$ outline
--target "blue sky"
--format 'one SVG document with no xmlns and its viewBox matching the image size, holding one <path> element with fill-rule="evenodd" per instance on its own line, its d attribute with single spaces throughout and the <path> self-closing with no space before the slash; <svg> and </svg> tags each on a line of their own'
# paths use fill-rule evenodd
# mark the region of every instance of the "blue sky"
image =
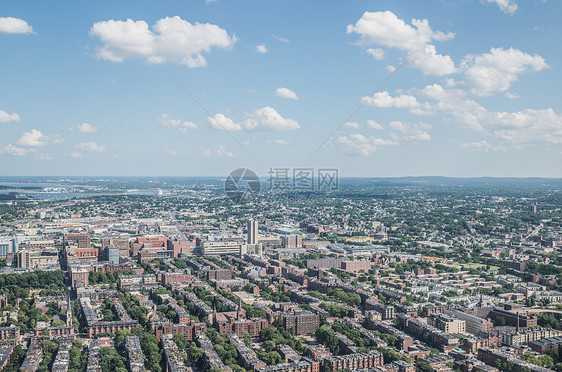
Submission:
<svg viewBox="0 0 562 372">
<path fill-rule="evenodd" d="M 143 1 L 52 2 L 4 0 L 0 15 L 0 167 L 1 175 L 58 175 L 221 176 L 238 167 L 248 167 L 265 176 L 270 167 L 335 167 L 345 176 L 407 176 L 412 175 L 475 176 L 562 177 L 561 26 L 562 2 L 553 0 L 465 0 L 229 1 L 225 0 Z"/>
</svg>

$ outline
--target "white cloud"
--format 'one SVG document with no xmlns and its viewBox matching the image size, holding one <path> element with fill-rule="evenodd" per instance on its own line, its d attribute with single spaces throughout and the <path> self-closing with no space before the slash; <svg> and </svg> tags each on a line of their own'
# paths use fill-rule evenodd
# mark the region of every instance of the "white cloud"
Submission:
<svg viewBox="0 0 562 372">
<path fill-rule="evenodd" d="M 42 132 L 36 129 L 33 129 L 29 132 L 25 132 L 22 136 L 17 142 L 18 145 L 31 147 L 44 146 L 51 143 L 61 143 L 64 141 L 58 136 L 46 136 L 42 134 Z"/>
<path fill-rule="evenodd" d="M 73 131 L 77 131 L 85 133 L 94 133 L 98 131 L 98 128 L 95 126 L 88 123 L 83 123 L 79 125 L 78 126 L 69 128 L 69 130 Z"/>
<path fill-rule="evenodd" d="M 367 51 L 367 53 L 374 57 L 375 60 L 383 60 L 384 58 L 384 50 L 379 48 L 369 48 L 365 51 Z"/>
<path fill-rule="evenodd" d="M 54 157 L 52 155 L 46 154 L 36 154 L 36 156 L 35 156 L 38 160 L 49 161 L 54 160 Z"/>
<path fill-rule="evenodd" d="M 106 148 L 105 149 L 105 145 L 99 144 L 95 142 L 83 142 L 85 143 L 80 143 L 75 146 L 77 150 L 79 150 L 85 152 L 104 152 Z"/>
<path fill-rule="evenodd" d="M 542 110 L 526 109 L 516 112 L 511 113 L 503 112 L 497 112 L 489 113 L 486 119 L 486 126 L 489 132 L 499 139 L 515 144 L 523 144 L 546 143 L 558 144 L 562 143 L 562 116 L 556 113 L 552 108 Z"/>
<path fill-rule="evenodd" d="M 421 96 L 434 100 L 434 102 L 425 102 L 418 107 L 411 109 L 412 113 L 420 115 L 443 115 L 448 121 L 460 126 L 470 128 L 479 131 L 484 130 L 481 123 L 488 111 L 477 102 L 468 98 L 465 91 L 460 89 L 445 89 L 441 86 L 437 84 L 427 86 L 420 91 Z"/>
<path fill-rule="evenodd" d="M 423 71 L 425 74 L 430 75 L 442 76 L 456 72 L 455 64 L 454 63 L 450 56 L 437 54 L 435 46 L 431 44 L 427 44 L 423 47 L 410 52 L 409 56 L 413 65 Z"/>
<path fill-rule="evenodd" d="M 410 141 L 427 141 L 431 140 L 431 136 L 425 131 L 433 128 L 430 124 L 420 123 L 414 124 L 399 122 L 401 121 L 393 121 L 389 123 L 389 128 L 402 134 L 399 136 L 395 132 L 395 135 L 404 139 Z"/>
<path fill-rule="evenodd" d="M 505 95 L 507 98 L 512 99 L 518 99 L 521 97 L 518 94 L 510 92 L 506 92 Z"/>
<path fill-rule="evenodd" d="M 218 1 L 216 0 L 205 0 L 206 4 L 208 4 Z"/>
<path fill-rule="evenodd" d="M 224 157 L 233 158 L 238 156 L 227 150 L 224 146 L 220 145 L 216 150 L 212 150 L 205 147 L 200 147 L 201 154 L 204 156 L 210 156 L 214 154 L 214 155 Z"/>
<path fill-rule="evenodd" d="M 174 119 L 166 114 L 162 114 L 162 116 L 156 119 L 162 126 L 174 128 L 181 132 L 181 133 L 185 133 L 189 130 L 198 128 L 197 124 L 189 121 L 183 121 L 179 119 Z"/>
<path fill-rule="evenodd" d="M 240 123 L 236 123 L 231 119 L 221 114 L 216 114 L 215 116 L 208 118 L 208 120 L 212 128 L 221 130 L 234 131 L 240 130 L 263 131 L 274 131 L 295 130 L 300 128 L 300 125 L 295 120 L 284 118 L 274 109 L 270 107 L 264 107 L 262 108 L 246 114 L 247 119 Z"/>
<path fill-rule="evenodd" d="M 345 122 L 344 125 L 346 127 L 357 129 L 361 128 L 360 127 L 360 124 L 357 122 Z"/>
<path fill-rule="evenodd" d="M 21 119 L 17 113 L 14 113 L 10 114 L 2 110 L 0 110 L 0 123 L 19 122 Z"/>
<path fill-rule="evenodd" d="M 384 128 L 384 126 L 378 123 L 373 120 L 367 120 L 367 122 L 366 123 L 369 128 L 377 130 L 383 130 Z"/>
<path fill-rule="evenodd" d="M 28 149 L 20 147 L 17 147 L 17 146 L 13 144 L 9 144 L 2 149 L 0 150 L 0 154 L 6 154 L 14 156 L 18 156 L 20 157 L 24 156 L 29 152 L 34 150 L 32 149 Z"/>
<path fill-rule="evenodd" d="M 256 48 L 257 52 L 262 53 L 260 54 L 264 54 L 268 52 L 268 50 L 265 45 L 266 44 L 259 44 L 261 45 L 257 45 Z"/>
<path fill-rule="evenodd" d="M 402 95 L 395 97 L 393 97 L 386 91 L 382 92 L 378 92 L 370 96 L 362 97 L 361 103 L 371 106 L 389 108 L 389 107 L 404 108 L 413 108 L 419 106 L 419 103 L 415 97 L 410 95 Z"/>
<path fill-rule="evenodd" d="M 272 35 L 272 37 L 280 42 L 289 44 L 291 42 L 288 39 L 277 35 Z"/>
<path fill-rule="evenodd" d="M 367 137 L 361 134 L 350 134 L 352 135 L 339 137 L 336 142 L 344 147 L 344 149 L 348 154 L 352 155 L 356 155 L 367 156 L 376 151 L 378 146 L 386 146 L 397 145 L 397 142 L 392 141 L 374 137 Z"/>
<path fill-rule="evenodd" d="M 499 48 L 492 48 L 489 53 L 478 55 L 469 55 L 465 57 L 461 65 L 465 72 L 465 80 L 472 93 L 477 96 L 489 96 L 497 92 L 504 92 L 508 90 L 513 82 L 517 81 L 518 75 L 531 70 L 539 71 L 548 67 L 544 59 L 538 55 L 531 55 L 514 48 L 507 49 Z"/>
<path fill-rule="evenodd" d="M 222 114 L 219 113 L 214 116 L 207 118 L 212 128 L 219 130 L 232 131 L 237 131 L 242 130 L 242 126 L 240 124 L 234 123 L 232 119 L 229 118 Z"/>
<path fill-rule="evenodd" d="M 445 89 L 437 84 L 427 86 L 418 92 L 419 97 L 426 98 L 430 101 L 420 103 L 418 107 L 410 108 L 410 112 L 419 115 L 434 116 L 439 115 L 442 120 L 451 124 L 475 130 L 489 135 L 501 141 L 505 144 L 511 144 L 517 146 L 529 144 L 562 144 L 562 115 L 558 114 L 551 108 L 539 110 L 533 109 L 525 109 L 514 112 L 497 112 L 489 111 L 477 102 L 467 97 L 467 93 L 461 89 Z M 391 129 L 405 135 L 401 138 L 413 140 L 429 140 L 431 136 L 425 131 L 432 126 L 418 124 L 414 125 L 394 122 L 389 125 Z M 395 138 L 400 137 L 395 133 Z"/>
<path fill-rule="evenodd" d="M 225 157 L 232 158 L 236 156 L 236 155 L 229 151 L 223 146 L 222 145 L 216 150 L 215 151 L 216 155 Z"/>
<path fill-rule="evenodd" d="M 276 139 L 274 140 L 268 140 L 267 143 L 270 144 L 274 144 L 282 146 L 287 145 L 291 142 L 281 139 Z"/>
<path fill-rule="evenodd" d="M 497 5 L 501 10 L 502 11 L 507 14 L 513 14 L 517 11 L 518 7 L 517 3 L 513 0 L 481 0 L 487 3 L 493 3 Z"/>
<path fill-rule="evenodd" d="M 488 151 L 492 151 L 505 150 L 505 146 L 497 145 L 493 145 L 489 144 L 486 140 L 484 140 L 477 142 L 461 143 L 458 147 L 464 148 L 488 152 Z"/>
<path fill-rule="evenodd" d="M 115 62 L 121 62 L 128 58 L 139 58 L 144 59 L 149 63 L 154 63 L 153 57 L 159 62 L 170 61 L 186 65 L 191 68 L 206 66 L 207 62 L 202 53 L 208 53 L 213 48 L 230 48 L 236 43 L 235 35 L 230 36 L 225 30 L 216 25 L 207 23 L 202 24 L 198 23 L 193 24 L 176 16 L 159 19 L 150 29 L 146 21 L 120 20 L 111 20 L 94 23 L 90 30 L 90 37 L 101 39 L 102 45 L 96 51 L 96 56 L 101 59 L 109 60 Z"/>
<path fill-rule="evenodd" d="M 412 64 L 420 69 L 424 74 L 442 76 L 456 72 L 455 64 L 449 56 L 437 54 L 435 47 L 430 41 L 445 41 L 454 38 L 455 33 L 434 32 L 429 25 L 428 20 L 412 19 L 412 25 L 407 24 L 390 11 L 383 12 L 365 12 L 355 25 L 347 25 L 347 33 L 356 33 L 360 35 L 360 40 L 358 44 L 364 47 L 372 45 L 379 45 L 408 51 L 408 58 L 412 60 Z"/>
<path fill-rule="evenodd" d="M 276 89 L 276 94 L 277 96 L 289 99 L 298 100 L 299 98 L 297 94 L 293 91 L 287 88 L 284 87 L 280 87 Z"/>
<path fill-rule="evenodd" d="M 0 33 L 24 34 L 34 33 L 32 27 L 24 20 L 19 18 L 9 17 L 0 17 Z"/>
<path fill-rule="evenodd" d="M 81 158 L 83 157 L 82 153 L 78 152 L 74 151 L 76 152 L 73 152 L 70 154 L 71 158 Z"/>
<path fill-rule="evenodd" d="M 300 128 L 300 125 L 295 120 L 283 118 L 275 109 L 269 107 L 264 107 L 246 115 L 249 117 L 242 123 L 247 130 L 270 130 L 274 131 L 295 130 Z"/>
<path fill-rule="evenodd" d="M 178 154 L 179 153 L 175 150 L 172 149 L 165 152 L 170 156 L 177 156 Z"/>
</svg>

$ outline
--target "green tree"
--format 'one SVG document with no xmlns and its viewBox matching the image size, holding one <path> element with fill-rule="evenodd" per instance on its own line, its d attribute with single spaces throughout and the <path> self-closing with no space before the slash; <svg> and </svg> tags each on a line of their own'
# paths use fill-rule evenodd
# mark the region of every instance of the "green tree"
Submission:
<svg viewBox="0 0 562 372">
<path fill-rule="evenodd" d="M 202 365 L 203 359 L 203 354 L 204 356 L 203 350 L 196 346 L 196 345 L 193 341 L 190 345 L 189 350 L 189 355 L 192 362 L 198 365 Z"/>
<path fill-rule="evenodd" d="M 177 334 L 173 336 L 173 338 L 177 345 L 180 350 L 185 350 L 186 346 L 187 346 L 187 342 L 186 338 L 182 335 L 181 334 Z"/>
<path fill-rule="evenodd" d="M 100 364 L 102 372 L 127 372 L 126 363 L 126 359 L 118 354 L 114 348 L 108 347 L 103 347 L 100 351 L 101 356 L 101 360 Z"/>
<path fill-rule="evenodd" d="M 427 361 L 421 360 L 415 363 L 416 372 L 433 372 L 433 368 L 431 366 Z"/>
</svg>

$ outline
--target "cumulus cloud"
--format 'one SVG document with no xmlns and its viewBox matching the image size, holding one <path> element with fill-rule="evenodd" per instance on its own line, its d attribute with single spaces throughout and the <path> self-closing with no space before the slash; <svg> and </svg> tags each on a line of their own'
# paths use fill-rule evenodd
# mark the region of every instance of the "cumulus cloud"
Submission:
<svg viewBox="0 0 562 372">
<path fill-rule="evenodd" d="M 274 109 L 270 107 L 264 107 L 253 112 L 247 115 L 249 117 L 244 122 L 244 127 L 249 130 L 270 130 L 274 131 L 295 130 L 300 128 L 300 125 L 295 120 L 284 118 Z"/>
<path fill-rule="evenodd" d="M 488 111 L 477 102 L 469 98 L 464 90 L 460 89 L 446 89 L 437 84 L 427 86 L 420 91 L 420 96 L 429 99 L 430 101 L 421 103 L 419 107 L 413 108 L 410 112 L 420 115 L 442 115 L 447 121 L 457 125 L 479 131 L 483 131 L 482 122 Z"/>
<path fill-rule="evenodd" d="M 0 154 L 4 154 L 21 157 L 26 155 L 29 152 L 34 150 L 21 147 L 19 147 L 14 144 L 10 144 L 1 149 L 0 150 Z"/>
<path fill-rule="evenodd" d="M 280 42 L 289 44 L 291 42 L 288 39 L 277 35 L 272 35 L 273 38 Z"/>
<path fill-rule="evenodd" d="M 489 152 L 487 151 L 492 151 L 505 150 L 505 146 L 497 145 L 493 145 L 489 144 L 486 140 L 481 140 L 483 141 L 475 142 L 461 143 L 458 147 L 465 148 L 475 150 Z"/>
<path fill-rule="evenodd" d="M 266 44 L 261 44 L 256 46 L 256 51 L 262 54 L 264 54 L 268 52 L 268 50 L 265 45 Z"/>
<path fill-rule="evenodd" d="M 104 152 L 106 148 L 105 149 L 105 145 L 99 144 L 95 142 L 83 142 L 85 143 L 80 143 L 75 146 L 77 150 L 79 150 L 85 152 Z"/>
<path fill-rule="evenodd" d="M 431 140 L 431 136 L 427 132 L 427 130 L 432 129 L 432 126 L 428 124 L 422 123 L 410 124 L 412 123 L 405 123 L 398 121 L 393 121 L 389 123 L 389 128 L 394 131 L 394 136 L 397 138 L 401 138 L 410 141 L 427 141 Z"/>
<path fill-rule="evenodd" d="M 33 129 L 29 132 L 25 132 L 22 136 L 17 142 L 18 145 L 23 146 L 36 147 L 40 146 L 44 146 L 51 143 L 61 143 L 64 141 L 58 136 L 47 136 L 42 134 L 42 132 L 36 129 Z"/>
<path fill-rule="evenodd" d="M 242 126 L 240 124 L 234 123 L 232 119 L 229 118 L 222 114 L 218 113 L 212 117 L 209 117 L 208 120 L 212 128 L 219 130 L 233 131 L 237 131 L 242 130 Z"/>
<path fill-rule="evenodd" d="M 369 48 L 366 50 L 368 54 L 370 54 L 376 60 L 383 60 L 384 58 L 384 50 L 379 48 Z"/>
<path fill-rule="evenodd" d="M 281 139 L 276 139 L 274 140 L 268 140 L 267 143 L 270 144 L 274 144 L 282 146 L 287 145 L 291 142 Z"/>
<path fill-rule="evenodd" d="M 386 68 L 388 74 L 392 74 L 397 71 L 397 68 L 391 65 L 388 65 Z"/>
<path fill-rule="evenodd" d="M 374 121 L 375 120 L 367 120 L 366 123 L 369 128 L 377 130 L 383 130 L 384 128 L 384 126 L 379 123 Z"/>
<path fill-rule="evenodd" d="M 220 156 L 232 158 L 236 156 L 236 155 L 229 151 L 223 146 L 222 145 L 214 152 L 219 156 Z"/>
<path fill-rule="evenodd" d="M 54 160 L 54 157 L 52 155 L 46 154 L 36 154 L 36 156 L 35 156 L 38 160 L 49 161 Z"/>
<path fill-rule="evenodd" d="M 88 123 L 83 123 L 79 125 L 78 126 L 69 128 L 69 130 L 73 131 L 77 131 L 85 133 L 94 133 L 98 131 L 98 128 L 95 126 Z"/>
<path fill-rule="evenodd" d="M 430 75 L 442 76 L 456 72 L 454 63 L 450 56 L 438 54 L 434 45 L 431 44 L 427 44 L 423 47 L 410 52 L 409 57 L 413 66 L 417 67 L 425 73 L 425 74 Z"/>
<path fill-rule="evenodd" d="M 546 143 L 558 144 L 562 143 L 562 116 L 556 113 L 552 108 L 540 110 L 526 109 L 514 113 L 502 112 L 491 112 L 486 118 L 486 129 L 496 137 L 507 142 L 515 144 L 523 144 Z"/>
<path fill-rule="evenodd" d="M 75 152 L 71 152 L 70 156 L 72 157 L 70 158 L 81 158 L 83 157 L 82 153 L 74 151 Z"/>
<path fill-rule="evenodd" d="M 34 33 L 33 28 L 24 20 L 19 18 L 9 17 L 0 17 L 0 33 L 23 34 L 27 34 Z"/>
<path fill-rule="evenodd" d="M 216 114 L 215 116 L 208 118 L 208 120 L 212 128 L 226 130 L 237 130 L 266 131 L 276 131 L 295 130 L 300 128 L 300 125 L 295 120 L 284 118 L 274 109 L 270 107 L 264 107 L 246 114 L 247 118 L 241 123 L 236 123 L 231 119 L 221 114 Z"/>
<path fill-rule="evenodd" d="M 494 93 L 507 91 L 513 82 L 517 81 L 519 75 L 530 70 L 539 71 L 549 67 L 540 55 L 531 55 L 514 48 L 507 49 L 499 48 L 491 48 L 490 53 L 486 53 L 479 55 L 467 55 L 460 66 L 465 70 L 465 80 L 472 93 L 477 96 L 489 96 Z"/>
<path fill-rule="evenodd" d="M 174 128 L 181 132 L 181 133 L 185 133 L 189 130 L 198 128 L 197 124 L 189 121 L 183 121 L 179 119 L 174 119 L 170 117 L 170 116 L 166 114 L 162 114 L 161 117 L 156 119 L 162 126 Z"/>
<path fill-rule="evenodd" d="M 293 91 L 287 88 L 284 87 L 280 87 L 276 89 L 276 95 L 280 97 L 289 99 L 298 100 L 299 98 L 297 94 Z"/>
<path fill-rule="evenodd" d="M 515 0 L 481 0 L 484 2 L 489 4 L 491 3 L 497 5 L 500 9 L 503 12 L 507 14 L 513 14 L 517 11 L 518 7 L 518 6 Z"/>
<path fill-rule="evenodd" d="M 103 44 L 96 49 L 96 57 L 118 63 L 129 58 L 140 58 L 154 64 L 153 58 L 159 62 L 170 61 L 185 65 L 191 68 L 206 66 L 207 62 L 202 53 L 208 53 L 213 48 L 229 49 L 236 43 L 236 37 L 229 35 L 227 31 L 214 24 L 206 23 L 202 24 L 198 23 L 193 24 L 176 16 L 159 19 L 151 28 L 144 20 L 136 21 L 129 19 L 125 21 L 117 20 L 111 20 L 94 23 L 90 30 L 90 37 L 99 39 Z"/>
<path fill-rule="evenodd" d="M 415 97 L 410 95 L 402 95 L 395 97 L 393 97 L 386 91 L 382 92 L 378 92 L 370 96 L 362 97 L 361 103 L 371 106 L 387 108 L 393 107 L 400 108 L 411 108 L 419 106 L 419 103 Z"/>
<path fill-rule="evenodd" d="M 376 151 L 378 147 L 382 146 L 386 146 L 397 145 L 397 142 L 383 139 L 375 137 L 367 137 L 361 134 L 350 134 L 352 135 L 339 137 L 335 142 L 342 145 L 347 154 L 356 155 L 367 156 Z"/>
<path fill-rule="evenodd" d="M 224 146 L 220 145 L 217 149 L 213 150 L 203 147 L 200 148 L 201 154 L 204 156 L 209 156 L 214 155 L 218 156 L 223 157 L 233 158 L 238 156 L 227 150 Z"/>
<path fill-rule="evenodd" d="M 0 110 L 0 123 L 19 122 L 21 119 L 17 113 L 14 113 L 10 114 L 2 110 Z"/>
<path fill-rule="evenodd" d="M 413 19 L 410 25 L 390 11 L 382 12 L 365 12 L 355 25 L 347 25 L 347 33 L 355 33 L 360 35 L 359 45 L 365 47 L 373 45 L 378 45 L 408 51 L 408 57 L 412 62 L 413 66 L 418 67 L 424 74 L 442 76 L 456 72 L 455 64 L 450 56 L 438 54 L 432 41 L 445 41 L 454 38 L 455 34 L 450 32 L 433 31 L 429 25 L 428 20 Z"/>
<path fill-rule="evenodd" d="M 499 112 L 489 111 L 473 99 L 469 98 L 467 92 L 459 88 L 446 89 L 437 83 L 425 87 L 417 92 L 419 105 L 409 109 L 413 114 L 427 116 L 440 116 L 444 122 L 478 131 L 489 135 L 500 141 L 505 145 L 509 144 L 517 146 L 531 144 L 562 144 L 562 115 L 555 112 L 552 108 L 542 109 L 524 109 L 514 112 Z M 392 138 L 401 138 L 409 140 L 429 140 L 431 136 L 425 131 L 432 128 L 426 124 L 405 124 L 397 121 L 390 123 L 389 128 L 395 131 Z"/>
<path fill-rule="evenodd" d="M 344 125 L 346 127 L 358 129 L 360 128 L 360 124 L 356 122 L 345 122 Z"/>
</svg>

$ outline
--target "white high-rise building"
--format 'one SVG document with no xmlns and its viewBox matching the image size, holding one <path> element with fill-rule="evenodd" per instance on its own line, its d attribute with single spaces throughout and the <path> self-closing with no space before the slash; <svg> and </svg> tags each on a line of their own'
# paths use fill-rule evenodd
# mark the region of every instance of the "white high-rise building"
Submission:
<svg viewBox="0 0 562 372">
<path fill-rule="evenodd" d="M 261 258 L 263 254 L 262 245 L 258 243 L 258 220 L 250 220 L 247 225 L 247 253 L 252 255 L 256 255 Z"/>
<path fill-rule="evenodd" d="M 251 220 L 248 222 L 247 229 L 247 244 L 258 244 L 258 221 L 256 220 Z"/>
</svg>

